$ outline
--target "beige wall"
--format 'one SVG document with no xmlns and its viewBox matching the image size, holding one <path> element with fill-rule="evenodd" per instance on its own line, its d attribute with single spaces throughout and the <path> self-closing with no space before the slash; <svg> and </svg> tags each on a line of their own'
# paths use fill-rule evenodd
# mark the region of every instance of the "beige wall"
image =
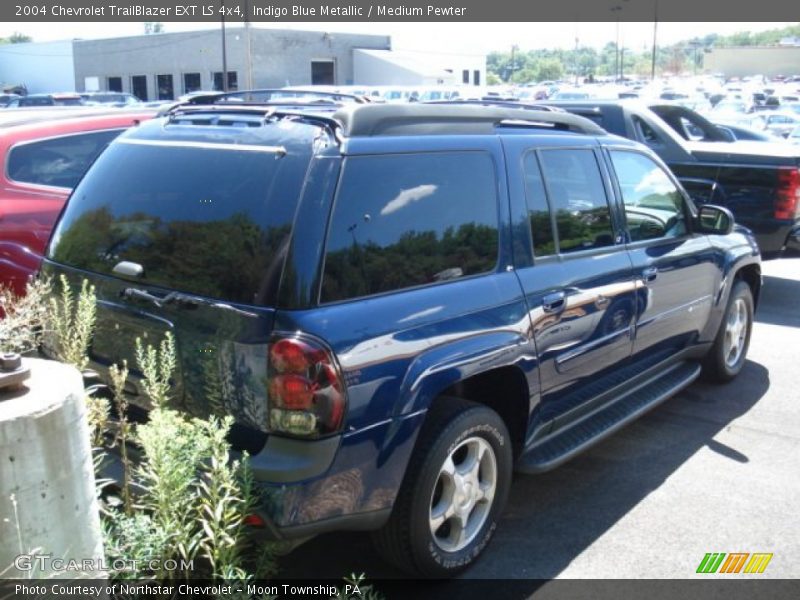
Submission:
<svg viewBox="0 0 800 600">
<path fill-rule="evenodd" d="M 761 74 L 768 76 L 781 75 L 795 75 L 800 74 L 800 47 L 732 47 L 714 49 L 704 57 L 704 71 L 710 73 L 722 73 L 727 76 L 734 76 L 738 77 Z"/>
</svg>

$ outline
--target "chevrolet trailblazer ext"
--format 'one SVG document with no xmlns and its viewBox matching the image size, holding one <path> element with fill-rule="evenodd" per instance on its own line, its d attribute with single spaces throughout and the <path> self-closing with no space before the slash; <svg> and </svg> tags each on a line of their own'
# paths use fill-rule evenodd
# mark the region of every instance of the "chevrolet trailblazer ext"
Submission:
<svg viewBox="0 0 800 600">
<path fill-rule="evenodd" d="M 708 204 L 698 210 L 664 164 L 646 146 L 608 134 L 589 120 L 566 113 L 477 106 L 364 104 L 341 107 L 219 103 L 181 106 L 118 137 L 94 164 L 70 198 L 52 237 L 44 270 L 77 282 L 86 277 L 97 287 L 99 318 L 91 352 L 96 369 L 132 357 L 133 339 L 145 333 L 155 341 L 171 330 L 176 337 L 180 364 L 174 380 L 178 407 L 195 415 L 224 412 L 237 418 L 231 443 L 252 454 L 252 466 L 265 491 L 262 515 L 271 538 L 299 539 L 332 530 L 371 530 L 381 555 L 410 573 L 449 577 L 474 562 L 491 539 L 508 494 L 513 469 L 534 474 L 559 465 L 690 384 L 702 371 L 717 382 L 732 380 L 744 364 L 761 283 L 760 258 L 754 239 L 725 210 Z M 132 401 L 146 411 L 148 403 L 133 377 Z M 218 382 L 222 397 L 208 396 L 209 382 Z"/>
</svg>

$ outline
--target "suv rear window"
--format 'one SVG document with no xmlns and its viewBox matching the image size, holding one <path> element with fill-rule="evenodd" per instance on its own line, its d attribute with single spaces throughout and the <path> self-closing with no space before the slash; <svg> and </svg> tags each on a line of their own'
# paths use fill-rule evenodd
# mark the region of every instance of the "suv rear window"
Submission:
<svg viewBox="0 0 800 600">
<path fill-rule="evenodd" d="M 329 230 L 321 298 L 325 302 L 341 300 L 454 279 L 493 270 L 498 258 L 498 212 L 495 171 L 491 156 L 482 152 L 443 152 L 437 153 L 352 157 L 347 160 L 337 196 Z"/>
<path fill-rule="evenodd" d="M 123 138 L 109 146 L 74 192 L 54 232 L 49 252 L 52 260 L 91 271 L 113 275 L 113 267 L 123 260 L 143 266 L 142 282 L 214 298 L 250 304 L 271 303 L 272 283 L 280 270 L 292 219 L 310 154 L 288 154 L 284 156 L 251 145 L 238 150 L 231 146 Z"/>
<path fill-rule="evenodd" d="M 55 138 L 18 144 L 10 150 L 7 161 L 7 172 L 9 179 L 19 182 L 51 186 L 71 188 L 76 185 L 86 170 L 110 141 L 117 137 L 125 129 L 116 129 L 62 136 Z"/>
</svg>

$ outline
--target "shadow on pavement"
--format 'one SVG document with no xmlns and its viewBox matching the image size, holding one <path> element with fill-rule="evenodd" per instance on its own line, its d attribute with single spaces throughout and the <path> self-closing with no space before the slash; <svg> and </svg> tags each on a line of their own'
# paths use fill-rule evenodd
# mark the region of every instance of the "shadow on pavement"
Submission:
<svg viewBox="0 0 800 600">
<path fill-rule="evenodd" d="M 785 326 L 800 327 L 800 312 L 797 308 L 800 301 L 800 280 L 782 278 L 773 276 L 764 276 L 760 301 L 755 316 L 756 322 Z"/>
<path fill-rule="evenodd" d="M 541 586 L 542 580 L 556 577 L 585 549 L 612 527 L 700 449 L 706 447 L 734 461 L 747 463 L 749 457 L 712 439 L 728 424 L 750 410 L 768 390 L 770 383 L 768 369 L 749 360 L 735 382 L 722 386 L 697 383 L 592 449 L 558 469 L 540 476 L 515 476 L 508 504 L 493 541 L 482 558 L 462 578 L 530 580 L 513 582 L 514 593 L 509 596 L 519 597 L 520 586 L 530 585 L 529 594 Z M 289 578 L 328 577 L 341 578 L 344 574 L 365 572 L 369 580 L 404 577 L 401 573 L 382 562 L 371 549 L 367 534 L 339 534 L 321 536 L 306 543 L 281 561 L 281 576 Z M 442 582 L 427 586 L 425 597 L 445 597 L 454 593 L 461 599 L 464 585 Z M 501 591 L 505 583 L 498 581 L 496 591 Z"/>
</svg>

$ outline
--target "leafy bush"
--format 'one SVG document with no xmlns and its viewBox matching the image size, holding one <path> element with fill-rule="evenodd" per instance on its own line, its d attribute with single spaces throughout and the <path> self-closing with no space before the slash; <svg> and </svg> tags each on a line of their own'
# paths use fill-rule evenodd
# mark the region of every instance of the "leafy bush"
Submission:
<svg viewBox="0 0 800 600">
<path fill-rule="evenodd" d="M 227 438 L 233 418 L 201 420 L 189 417 L 168 407 L 171 378 L 175 367 L 176 355 L 173 337 L 168 333 L 157 349 L 136 340 L 137 365 L 143 376 L 142 385 L 153 405 L 148 422 L 133 428 L 125 417 L 124 383 L 127 375 L 127 366 L 112 368 L 111 375 L 120 423 L 118 441 L 124 464 L 123 505 L 127 510 L 109 512 L 104 528 L 109 555 L 148 563 L 153 558 L 196 564 L 194 572 L 168 571 L 134 574 L 162 579 L 209 577 L 220 580 L 238 580 L 267 577 L 275 571 L 269 545 L 258 552 L 251 552 L 244 519 L 259 505 L 257 490 L 246 456 L 231 462 Z M 141 449 L 141 461 L 133 468 L 127 459 L 127 442 L 133 440 Z M 130 487 L 140 490 L 133 505 L 130 495 Z M 120 572 L 115 576 L 128 577 L 132 573 Z"/>
<path fill-rule="evenodd" d="M 83 280 L 77 299 L 66 277 L 62 274 L 59 279 L 60 290 L 58 294 L 51 295 L 46 305 L 48 313 L 47 328 L 49 348 L 54 357 L 81 370 L 85 369 L 88 363 L 88 350 L 95 327 L 96 313 L 96 299 L 94 286 L 89 285 L 88 280 Z"/>
<path fill-rule="evenodd" d="M 4 285 L 0 285 L 0 352 L 26 353 L 38 347 L 43 332 L 48 321 L 48 304 L 47 300 L 52 292 L 50 279 L 37 279 L 28 283 L 26 287 L 26 294 L 22 296 L 17 295 L 11 288 Z"/>
</svg>

